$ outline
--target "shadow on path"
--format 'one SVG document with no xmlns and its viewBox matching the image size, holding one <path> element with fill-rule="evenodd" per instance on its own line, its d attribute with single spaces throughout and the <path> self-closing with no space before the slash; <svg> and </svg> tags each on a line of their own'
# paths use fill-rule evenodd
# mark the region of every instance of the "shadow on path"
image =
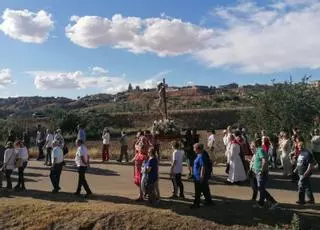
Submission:
<svg viewBox="0 0 320 230">
<path fill-rule="evenodd" d="M 86 172 L 86 174 L 100 175 L 105 176 L 120 176 L 120 174 L 118 172 L 107 169 L 103 169 L 95 167 L 89 167 Z M 78 168 L 74 166 L 67 165 L 63 167 L 63 171 L 68 171 L 77 172 L 78 170 Z"/>
</svg>

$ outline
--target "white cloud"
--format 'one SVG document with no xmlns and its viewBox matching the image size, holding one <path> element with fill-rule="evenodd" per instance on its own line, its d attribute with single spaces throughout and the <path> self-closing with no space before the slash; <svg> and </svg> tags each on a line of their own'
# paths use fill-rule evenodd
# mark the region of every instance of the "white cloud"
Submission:
<svg viewBox="0 0 320 230">
<path fill-rule="evenodd" d="M 168 16 L 163 12 L 159 18 L 124 17 L 118 14 L 109 19 L 96 16 L 71 17 L 70 24 L 65 28 L 66 36 L 74 43 L 85 48 L 94 48 L 105 46 L 124 49 L 137 54 L 149 52 L 162 56 L 174 56 L 188 54 L 210 67 L 231 67 L 245 72 L 258 73 L 266 73 L 286 71 L 295 68 L 303 68 L 314 69 L 320 67 L 320 60 L 317 56 L 320 52 L 320 32 L 318 28 L 320 24 L 320 0 L 281 0 L 272 2 L 268 5 L 263 6 L 253 1 L 245 1 L 229 6 L 221 6 L 213 10 L 210 15 L 217 18 L 222 24 L 217 24 L 212 28 L 206 28 Z"/>
<path fill-rule="evenodd" d="M 95 66 L 96 67 L 92 67 L 92 74 L 105 74 L 109 72 L 108 70 L 101 67 Z"/>
<path fill-rule="evenodd" d="M 2 16 L 3 21 L 0 25 L 0 28 L 4 33 L 12 38 L 25 42 L 30 43 L 39 43 L 37 44 L 43 43 L 47 40 L 49 36 L 49 32 L 53 29 L 54 23 L 51 18 L 51 14 L 49 14 L 45 11 L 41 10 L 37 13 L 26 10 L 18 10 L 6 9 Z"/>
<path fill-rule="evenodd" d="M 11 69 L 0 69 L 0 87 L 2 88 L 11 84 L 13 84 L 12 75 L 12 73 Z"/>
<path fill-rule="evenodd" d="M 259 7 L 253 3 L 244 3 L 231 7 L 227 7 L 215 9 L 217 15 L 225 20 L 225 28 L 216 29 L 216 34 L 211 41 L 211 46 L 196 52 L 194 55 L 200 60 L 212 67 L 231 66 L 237 67 L 246 72 L 259 72 L 266 73 L 282 71 L 294 68 L 307 68 L 314 69 L 320 67 L 320 61 L 319 57 L 320 47 L 320 30 L 318 29 L 320 24 L 320 1 L 313 1 L 286 0 L 277 3 L 281 3 L 288 9 L 285 11 L 271 6 Z"/>
<path fill-rule="evenodd" d="M 113 94 L 127 90 L 130 82 L 125 76 L 117 77 L 102 76 L 98 76 L 92 73 L 87 74 L 80 71 L 70 72 L 64 72 L 42 71 L 32 71 L 27 73 L 34 76 L 34 83 L 37 89 L 43 90 L 58 89 L 62 90 L 71 89 L 86 89 L 90 88 L 101 89 L 103 92 Z M 159 76 L 164 76 L 170 71 L 163 71 L 149 79 L 139 82 L 131 82 L 133 87 L 139 86 L 141 88 L 156 88 Z"/>
<path fill-rule="evenodd" d="M 106 45 L 116 48 L 126 49 L 134 53 L 141 53 L 150 52 L 155 53 L 160 56 L 174 56 L 193 52 L 204 47 L 213 34 L 213 30 L 199 27 L 199 26 L 174 18 L 170 18 L 163 14 L 161 18 L 152 18 L 142 19 L 138 17 L 124 17 L 120 14 L 116 14 L 110 19 L 94 16 L 83 16 L 85 17 L 71 16 L 70 23 L 66 28 L 66 35 L 73 43 L 86 48 L 95 48 Z"/>
</svg>

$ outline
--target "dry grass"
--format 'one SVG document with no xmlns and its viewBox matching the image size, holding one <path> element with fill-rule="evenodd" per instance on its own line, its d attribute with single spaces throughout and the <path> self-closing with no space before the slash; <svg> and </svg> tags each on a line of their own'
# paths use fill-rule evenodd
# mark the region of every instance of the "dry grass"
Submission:
<svg viewBox="0 0 320 230">
<path fill-rule="evenodd" d="M 91 158 L 94 159 L 101 159 L 102 155 L 102 141 L 88 141 L 86 142 Z M 224 152 L 224 146 L 222 140 L 223 134 L 220 129 L 216 134 L 217 141 L 216 146 L 217 151 L 216 152 L 217 162 L 220 163 L 225 161 Z M 171 156 L 172 152 L 171 141 L 167 140 L 163 140 L 165 141 L 161 141 L 161 158 L 164 160 L 169 160 Z M 120 144 L 118 139 L 111 140 L 110 148 L 111 160 L 115 160 L 119 158 L 120 150 Z M 134 150 L 133 148 L 135 136 L 129 136 L 129 160 L 134 156 Z M 69 146 L 69 152 L 66 158 L 74 158 L 76 151 L 76 147 L 73 143 L 69 143 L 68 148 Z M 200 142 L 206 144 L 207 142 L 208 133 L 205 131 L 200 131 Z M 38 153 L 37 147 L 30 148 L 30 157 L 36 157 Z"/>
<path fill-rule="evenodd" d="M 1 200 L 0 213 L 0 229 L 26 229 L 31 230 L 54 229 L 115 229 L 119 230 L 126 229 L 260 229 L 256 227 L 249 227 L 236 225 L 230 226 L 221 225 L 217 224 L 212 221 L 205 220 L 190 216 L 179 215 L 169 210 L 156 209 L 149 207 L 130 204 L 115 204 L 108 202 L 90 202 L 89 206 L 87 202 L 78 202 L 66 203 L 60 202 L 42 201 L 31 199 L 16 198 L 13 202 L 13 199 Z"/>
</svg>

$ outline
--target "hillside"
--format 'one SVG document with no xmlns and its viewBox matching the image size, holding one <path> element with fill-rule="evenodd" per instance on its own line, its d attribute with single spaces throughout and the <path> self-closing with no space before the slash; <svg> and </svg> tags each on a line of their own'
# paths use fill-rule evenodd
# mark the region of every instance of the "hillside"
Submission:
<svg viewBox="0 0 320 230">
<path fill-rule="evenodd" d="M 42 117 L 47 116 L 57 109 L 60 109 L 68 111 L 72 110 L 89 111 L 97 111 L 105 113 L 134 112 L 158 112 L 157 106 L 158 96 L 156 89 L 137 89 L 119 93 L 114 95 L 108 94 L 101 94 L 91 95 L 76 99 L 72 99 L 61 97 L 20 97 L 0 99 L 0 117 L 4 119 L 8 117 L 22 117 L 40 116 Z M 240 87 L 234 83 L 229 85 L 217 87 L 202 86 L 178 87 L 167 87 L 168 103 L 168 110 L 189 110 L 200 109 L 227 108 L 242 107 L 248 103 L 247 93 L 257 90 L 265 90 L 271 87 L 258 85 L 252 86 L 244 86 Z"/>
</svg>

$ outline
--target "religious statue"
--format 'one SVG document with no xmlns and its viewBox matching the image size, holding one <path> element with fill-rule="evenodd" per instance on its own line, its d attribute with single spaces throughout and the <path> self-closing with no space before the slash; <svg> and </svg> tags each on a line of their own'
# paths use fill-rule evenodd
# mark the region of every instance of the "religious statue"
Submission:
<svg viewBox="0 0 320 230">
<path fill-rule="evenodd" d="M 164 81 L 160 83 L 159 83 L 157 88 L 159 97 L 158 103 L 158 107 L 160 111 L 160 112 L 164 119 L 167 119 L 166 98 L 165 81 Z"/>
</svg>

